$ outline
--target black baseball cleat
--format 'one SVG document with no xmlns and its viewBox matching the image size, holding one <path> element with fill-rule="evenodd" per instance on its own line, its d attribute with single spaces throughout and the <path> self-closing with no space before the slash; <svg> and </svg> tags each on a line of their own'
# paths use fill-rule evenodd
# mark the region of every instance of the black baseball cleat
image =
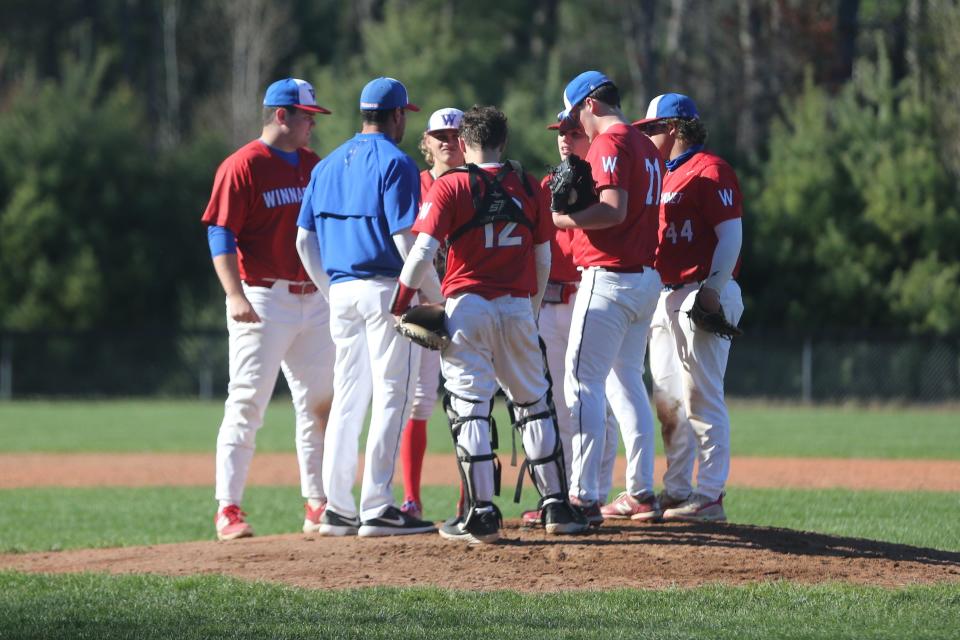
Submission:
<svg viewBox="0 0 960 640">
<path fill-rule="evenodd" d="M 431 533 L 437 530 L 435 525 L 431 522 L 416 518 L 393 506 L 388 506 L 384 513 L 376 518 L 363 521 L 358 532 L 359 537 L 371 537 Z"/>
<path fill-rule="evenodd" d="M 543 512 L 546 532 L 550 534 L 574 534 L 586 532 L 590 528 L 587 520 L 581 512 L 565 501 L 556 501 L 544 505 Z"/>
<path fill-rule="evenodd" d="M 359 517 L 350 518 L 337 513 L 328 508 L 326 508 L 320 518 L 320 523 L 317 531 L 319 535 L 328 536 L 341 536 L 356 535 L 360 524 Z"/>
<path fill-rule="evenodd" d="M 502 520 L 500 513 L 496 506 L 491 503 L 479 503 L 474 507 L 468 523 L 463 516 L 454 517 L 444 523 L 439 530 L 440 536 L 448 540 L 467 542 L 471 544 L 496 542 L 500 537 L 500 528 Z"/>
<path fill-rule="evenodd" d="M 570 499 L 571 506 L 581 514 L 586 520 L 590 527 L 597 527 L 602 526 L 604 519 L 599 501 L 584 501 L 578 498 L 572 497 Z"/>
</svg>

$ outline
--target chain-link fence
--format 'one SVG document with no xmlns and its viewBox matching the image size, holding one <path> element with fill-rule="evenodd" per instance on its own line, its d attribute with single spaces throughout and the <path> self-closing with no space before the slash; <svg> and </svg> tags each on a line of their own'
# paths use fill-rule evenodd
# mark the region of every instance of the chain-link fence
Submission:
<svg viewBox="0 0 960 640">
<path fill-rule="evenodd" d="M 763 398 L 805 402 L 894 401 L 929 403 L 960 401 L 960 337 L 928 337 L 876 332 L 839 332 L 809 336 L 780 331 L 754 330 L 733 342 L 726 380 L 727 396 L 742 398 Z M 216 398 L 225 396 L 227 381 L 227 339 L 225 331 L 165 332 L 131 331 L 123 332 L 25 332 L 0 334 L 0 399 L 44 397 L 177 396 Z M 285 390 L 282 375 L 277 389 Z"/>
</svg>

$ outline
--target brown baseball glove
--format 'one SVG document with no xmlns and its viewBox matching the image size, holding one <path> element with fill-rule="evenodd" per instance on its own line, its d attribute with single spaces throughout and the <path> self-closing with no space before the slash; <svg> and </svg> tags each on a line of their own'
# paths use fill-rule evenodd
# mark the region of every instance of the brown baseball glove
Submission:
<svg viewBox="0 0 960 640">
<path fill-rule="evenodd" d="M 742 336 L 743 332 L 738 327 L 733 325 L 726 319 L 722 306 L 716 312 L 709 312 L 701 305 L 699 296 L 695 296 L 693 307 L 686 313 L 698 329 L 710 332 L 718 336 L 729 340 L 735 337 Z"/>
<path fill-rule="evenodd" d="M 449 343 L 449 335 L 446 330 L 444 304 L 425 304 L 413 307 L 401 316 L 396 328 L 399 333 L 422 347 L 433 350 L 443 350 Z"/>
</svg>

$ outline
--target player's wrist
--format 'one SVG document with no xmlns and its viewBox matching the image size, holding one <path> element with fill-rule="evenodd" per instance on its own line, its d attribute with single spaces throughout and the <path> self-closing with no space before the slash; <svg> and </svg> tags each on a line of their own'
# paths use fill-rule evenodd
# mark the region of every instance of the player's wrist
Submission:
<svg viewBox="0 0 960 640">
<path fill-rule="evenodd" d="M 418 290 L 410 287 L 398 280 L 390 306 L 390 311 L 392 315 L 399 316 L 403 315 L 411 306 L 413 298 L 416 294 Z"/>
</svg>

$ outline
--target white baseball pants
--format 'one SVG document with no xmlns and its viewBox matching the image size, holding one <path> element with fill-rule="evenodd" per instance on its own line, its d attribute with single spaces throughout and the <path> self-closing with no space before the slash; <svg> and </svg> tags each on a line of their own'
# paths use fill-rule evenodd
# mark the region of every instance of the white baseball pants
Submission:
<svg viewBox="0 0 960 640">
<path fill-rule="evenodd" d="M 572 445 L 574 426 L 563 388 L 565 376 L 565 361 L 576 294 L 566 303 L 544 303 L 541 308 L 538 322 L 540 335 L 546 344 L 547 363 L 553 386 L 553 395 L 563 451 L 566 475 L 568 486 L 572 473 L 573 456 Z M 607 416 L 607 425 L 604 450 L 601 460 L 600 475 L 600 499 L 605 501 L 612 487 L 613 479 L 613 468 L 616 460 L 618 440 L 618 425 L 608 405 Z"/>
<path fill-rule="evenodd" d="M 712 500 L 717 499 L 724 490 L 730 467 L 730 421 L 724 397 L 723 383 L 731 342 L 708 332 L 696 330 L 686 313 L 693 305 L 699 287 L 696 282 L 675 290 L 661 293 L 650 336 L 650 358 L 655 400 L 663 434 L 668 467 L 664 477 L 664 487 L 673 496 L 682 497 L 690 493 L 695 459 L 699 451 L 699 463 L 696 492 Z M 744 310 L 740 286 L 731 279 L 721 293 L 720 301 L 728 321 L 736 326 Z"/>
<path fill-rule="evenodd" d="M 256 433 L 262 425 L 265 410 L 274 390 L 278 372 L 282 370 L 291 392 L 296 418 L 296 448 L 299 462 L 302 494 L 305 498 L 324 499 L 325 493 L 321 470 L 324 452 L 324 429 L 317 416 L 326 412 L 331 402 L 333 388 L 330 372 L 333 366 L 334 350 L 329 331 L 329 306 L 320 293 L 299 295 L 288 292 L 289 281 L 279 279 L 272 288 L 243 286 L 245 294 L 262 321 L 258 323 L 239 323 L 227 316 L 230 378 L 224 416 L 217 438 L 215 499 L 235 504 L 242 504 L 245 485 L 254 453 Z"/>
<path fill-rule="evenodd" d="M 440 376 L 441 358 L 439 351 L 415 347 L 421 351 L 420 365 L 416 380 L 412 406 L 411 418 L 415 420 L 429 420 L 432 415 L 437 400 Z"/>
<path fill-rule="evenodd" d="M 410 414 L 416 373 L 419 367 L 420 350 L 395 330 L 395 320 L 388 310 L 396 280 L 381 277 L 364 280 L 351 280 L 330 285 L 330 330 L 336 349 L 333 382 L 335 391 L 325 443 L 323 479 L 328 499 L 328 508 L 345 517 L 356 517 L 357 510 L 352 491 L 358 460 L 359 441 L 368 409 L 372 405 L 366 450 L 359 514 L 362 521 L 380 517 L 393 502 L 392 483 L 402 430 Z"/>
<path fill-rule="evenodd" d="M 571 495 L 586 501 L 600 501 L 600 468 L 606 441 L 606 412 L 604 394 L 621 429 L 627 458 L 626 490 L 635 495 L 653 490 L 653 468 L 654 460 L 653 421 L 643 377 L 643 363 L 649 328 L 662 284 L 659 274 L 651 268 L 639 273 L 618 273 L 595 268 L 584 270 L 574 309 L 566 360 L 565 392 L 575 429 L 572 445 L 574 462 L 571 480 Z"/>
<path fill-rule="evenodd" d="M 515 405 L 518 420 L 545 411 L 547 386 L 542 353 L 539 346 L 537 329 L 529 299 L 507 296 L 489 300 L 474 294 L 466 294 L 447 299 L 446 304 L 447 326 L 452 342 L 442 353 L 442 369 L 446 389 L 452 394 L 451 405 L 460 417 L 488 416 L 489 404 L 499 386 Z M 557 444 L 556 431 L 551 418 L 541 418 L 527 423 L 522 430 L 523 448 L 528 459 L 543 458 L 552 454 Z M 466 421 L 462 424 L 457 444 L 472 456 L 490 454 L 490 424 L 484 419 Z M 474 498 L 480 501 L 492 501 L 494 493 L 494 468 L 492 460 L 474 463 Z M 538 486 L 548 495 L 561 492 L 560 466 L 548 462 L 533 468 Z"/>
</svg>

